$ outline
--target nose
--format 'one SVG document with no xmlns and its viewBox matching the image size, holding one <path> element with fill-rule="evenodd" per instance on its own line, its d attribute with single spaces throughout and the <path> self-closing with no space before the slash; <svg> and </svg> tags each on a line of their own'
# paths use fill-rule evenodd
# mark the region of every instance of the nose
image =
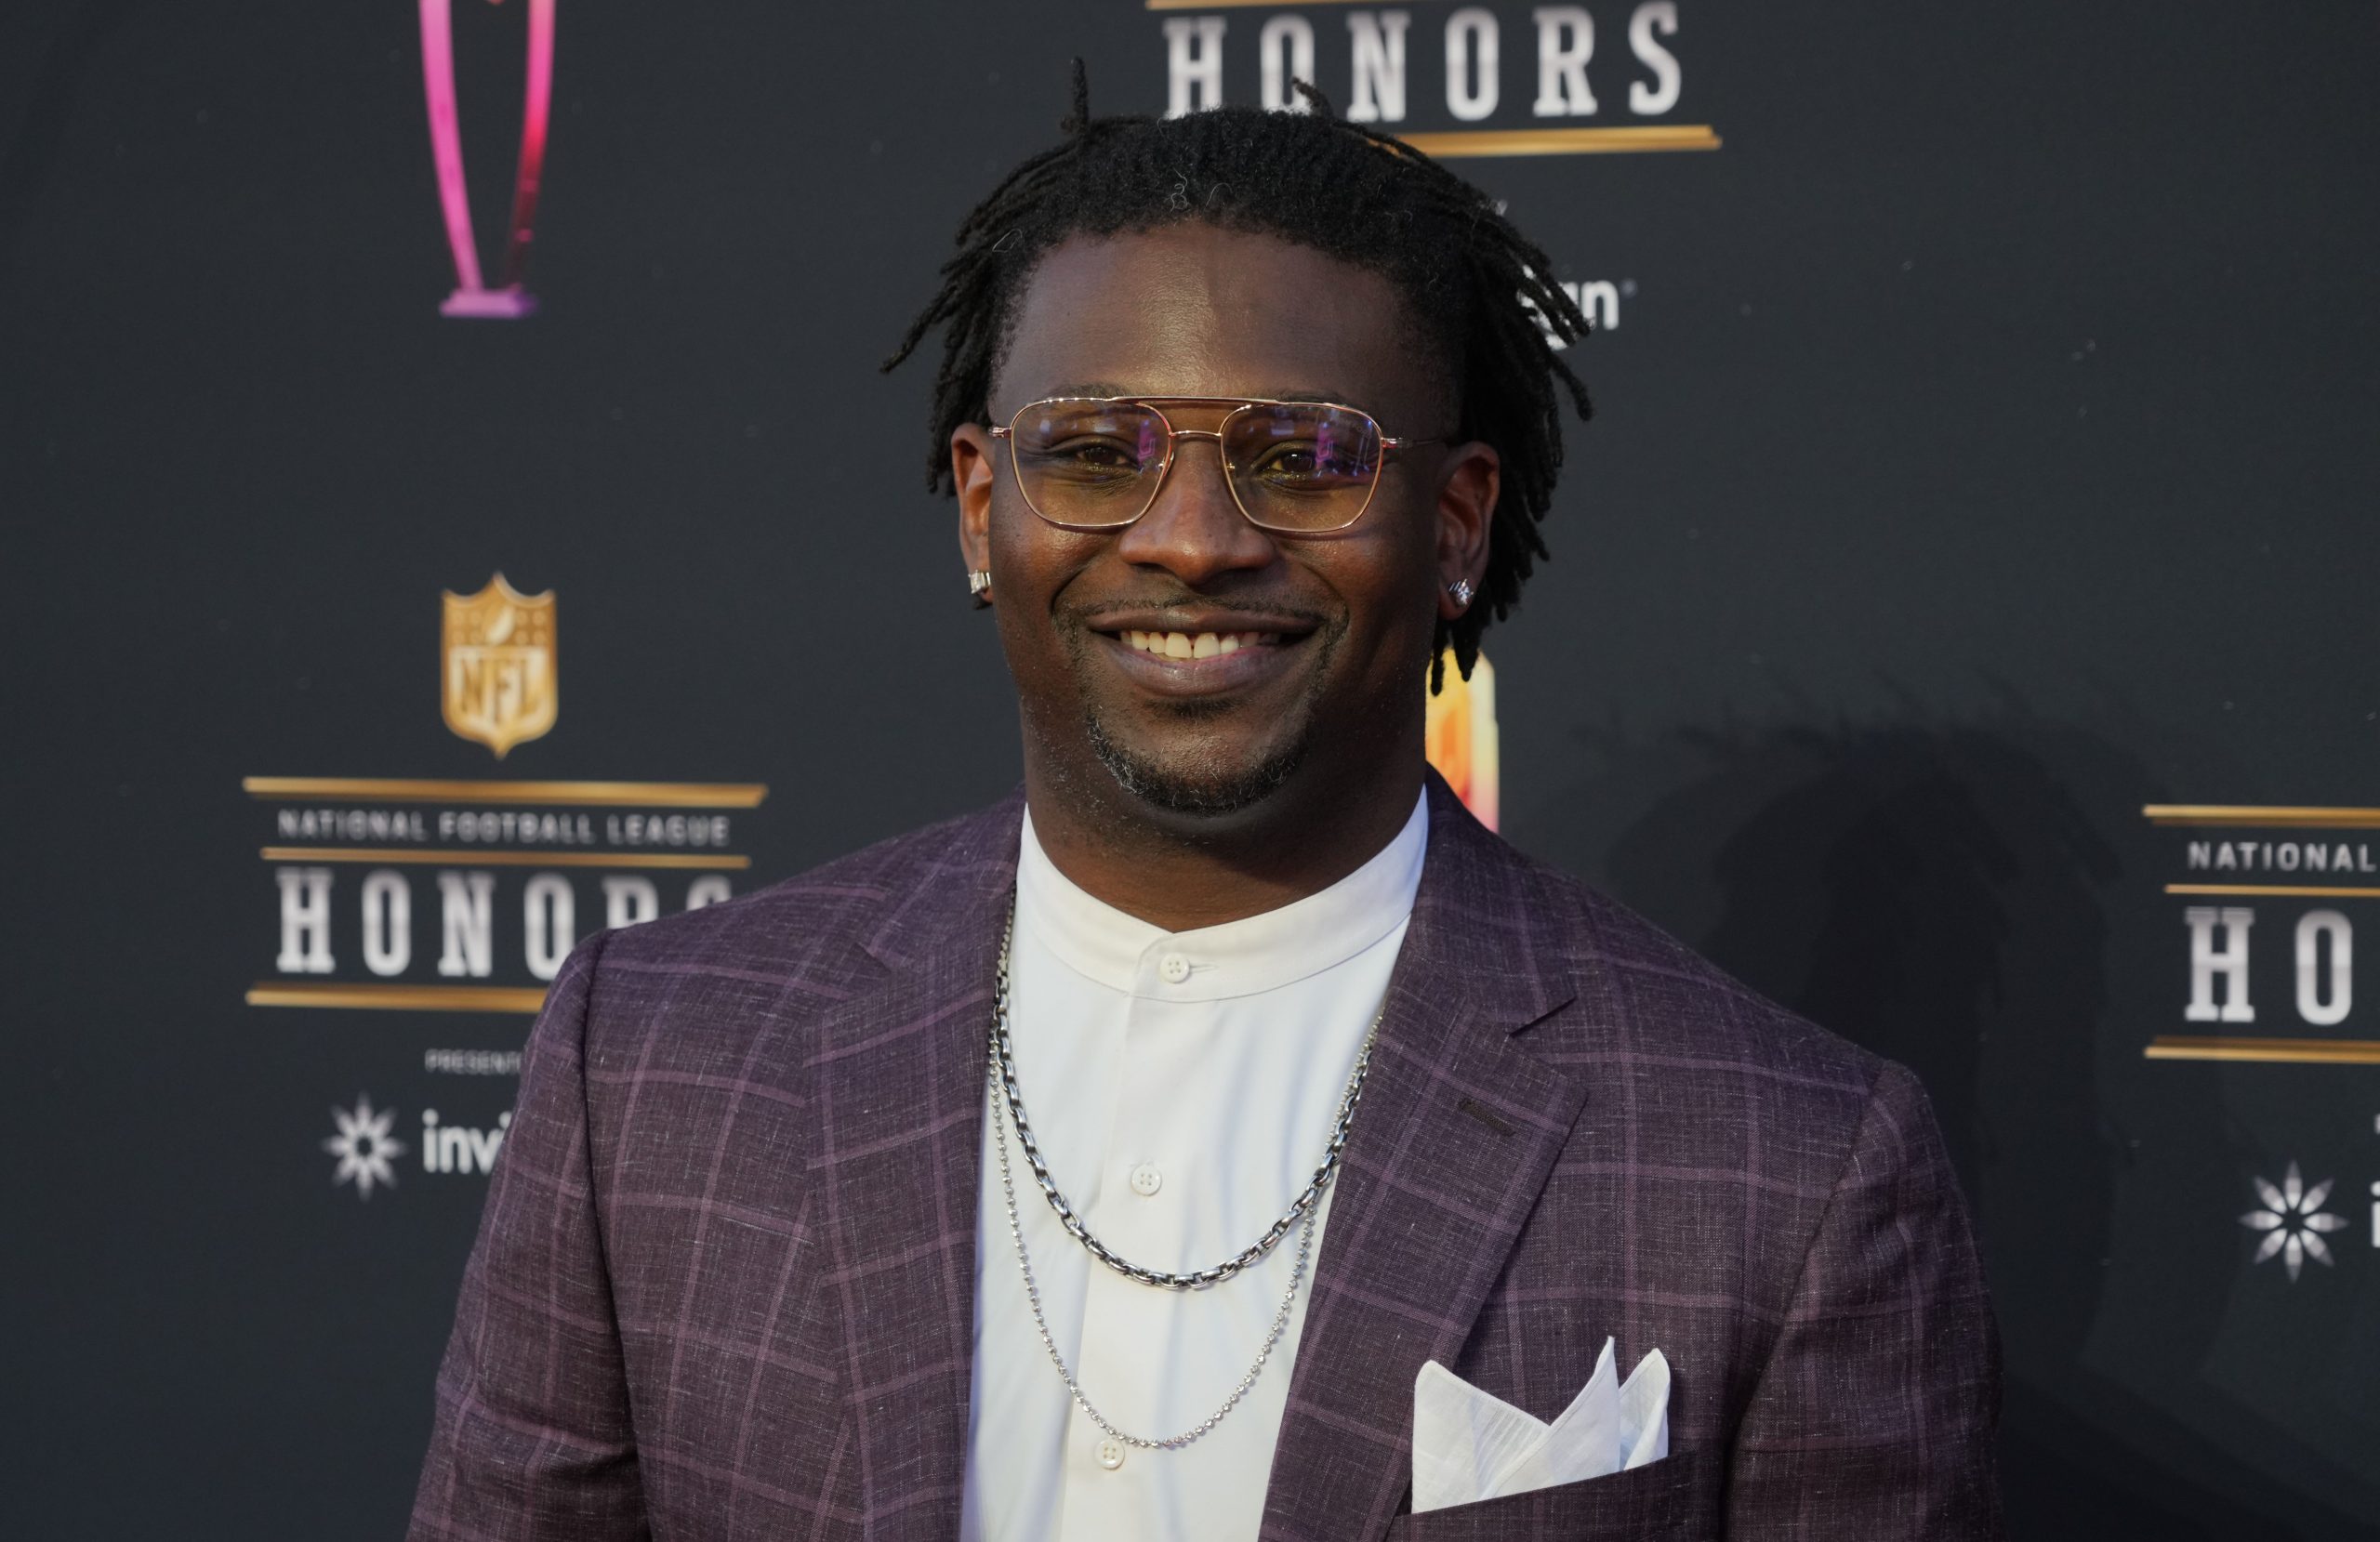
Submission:
<svg viewBox="0 0 2380 1542">
<path fill-rule="evenodd" d="M 1118 536 L 1117 554 L 1130 562 L 1162 569 L 1196 589 L 1232 571 L 1263 569 L 1278 556 L 1272 539 L 1242 515 L 1226 482 L 1220 444 L 1212 439 L 1184 435 L 1178 441 L 1173 459 L 1152 506 Z"/>
</svg>

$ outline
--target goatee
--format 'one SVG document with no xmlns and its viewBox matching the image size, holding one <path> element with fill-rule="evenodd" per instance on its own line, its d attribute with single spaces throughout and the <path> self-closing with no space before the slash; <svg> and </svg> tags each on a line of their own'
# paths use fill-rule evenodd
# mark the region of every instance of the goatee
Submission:
<svg viewBox="0 0 2380 1542">
<path fill-rule="evenodd" d="M 1253 765 L 1222 765 L 1211 757 L 1195 753 L 1174 756 L 1159 762 L 1136 755 L 1117 742 L 1093 710 L 1085 714 L 1087 740 L 1098 759 L 1126 792 L 1152 806 L 1172 813 L 1210 817 L 1228 815 L 1247 810 L 1280 789 L 1295 774 L 1306 756 L 1306 738 L 1302 734 Z"/>
</svg>

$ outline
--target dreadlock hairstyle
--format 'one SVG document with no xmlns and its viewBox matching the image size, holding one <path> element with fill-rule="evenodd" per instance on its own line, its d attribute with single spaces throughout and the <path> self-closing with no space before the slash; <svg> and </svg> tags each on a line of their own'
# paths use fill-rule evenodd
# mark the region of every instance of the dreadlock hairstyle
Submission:
<svg viewBox="0 0 2380 1542">
<path fill-rule="evenodd" d="M 1076 59 L 1064 141 L 1018 165 L 960 223 L 940 288 L 881 367 L 889 371 L 909 357 L 936 325 L 945 326 L 943 363 L 935 381 L 927 457 L 929 488 L 955 492 L 947 456 L 948 436 L 962 424 L 986 422 L 993 378 L 1009 338 L 1016 298 L 1043 253 L 1071 235 L 1108 236 L 1190 221 L 1280 238 L 1383 275 L 1400 291 L 1432 356 L 1452 383 L 1460 439 L 1486 441 L 1500 452 L 1502 477 L 1478 601 L 1439 629 L 1430 689 L 1440 688 L 1448 645 L 1467 679 L 1487 626 L 1509 613 L 1545 547 L 1540 530 L 1562 464 L 1561 396 L 1565 393 L 1583 421 L 1592 410 L 1583 382 L 1556 356 L 1546 331 L 1568 344 L 1586 336 L 1590 323 L 1554 279 L 1547 255 L 1519 232 L 1487 195 L 1408 144 L 1340 118 L 1309 83 L 1295 83 L 1311 111 L 1292 113 L 1225 106 L 1173 119 L 1091 115 L 1084 64 Z"/>
</svg>

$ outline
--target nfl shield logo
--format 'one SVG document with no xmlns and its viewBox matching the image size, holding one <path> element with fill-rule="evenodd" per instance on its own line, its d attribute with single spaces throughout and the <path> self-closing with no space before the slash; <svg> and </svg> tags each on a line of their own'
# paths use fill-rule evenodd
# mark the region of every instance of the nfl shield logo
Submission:
<svg viewBox="0 0 2380 1542">
<path fill-rule="evenodd" d="M 444 592 L 442 640 L 443 711 L 447 727 L 461 738 L 486 744 L 500 759 L 514 745 L 544 735 L 552 728 L 557 715 L 556 664 L 556 600 L 552 590 L 532 597 L 518 593 L 499 573 L 479 592 L 469 597 Z"/>
</svg>

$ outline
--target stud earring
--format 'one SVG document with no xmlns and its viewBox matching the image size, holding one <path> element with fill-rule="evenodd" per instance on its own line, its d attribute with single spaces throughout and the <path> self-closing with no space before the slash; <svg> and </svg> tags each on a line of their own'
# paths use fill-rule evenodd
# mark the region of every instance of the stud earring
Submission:
<svg viewBox="0 0 2380 1542">
<path fill-rule="evenodd" d="M 1470 581 L 1463 579 L 1458 579 L 1447 586 L 1448 592 L 1452 596 L 1458 605 L 1467 608 L 1473 600 L 1475 591 Z"/>
<path fill-rule="evenodd" d="M 968 583 L 971 599 L 976 608 L 986 608 L 991 602 L 992 573 L 987 570 L 971 570 L 968 573 Z"/>
</svg>

